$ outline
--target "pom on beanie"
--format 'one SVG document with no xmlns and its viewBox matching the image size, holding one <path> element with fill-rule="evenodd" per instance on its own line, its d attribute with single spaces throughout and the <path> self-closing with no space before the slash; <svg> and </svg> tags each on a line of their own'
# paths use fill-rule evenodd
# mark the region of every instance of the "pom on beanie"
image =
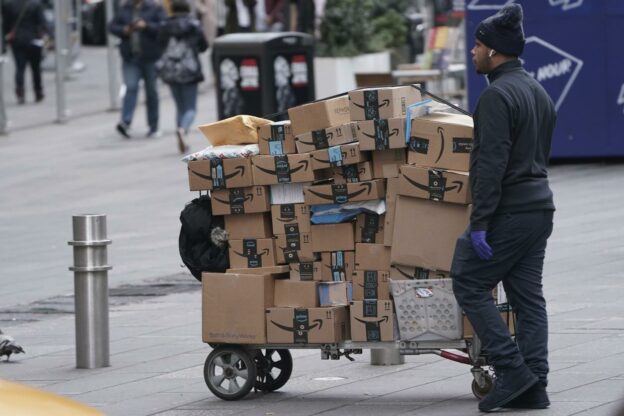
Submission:
<svg viewBox="0 0 624 416">
<path fill-rule="evenodd" d="M 523 12 L 522 6 L 516 3 L 512 3 L 503 7 L 498 13 L 485 19 L 478 25 L 474 36 L 487 46 L 505 55 L 514 56 L 520 56 L 523 51 L 525 43 L 524 31 L 522 26 Z"/>
</svg>

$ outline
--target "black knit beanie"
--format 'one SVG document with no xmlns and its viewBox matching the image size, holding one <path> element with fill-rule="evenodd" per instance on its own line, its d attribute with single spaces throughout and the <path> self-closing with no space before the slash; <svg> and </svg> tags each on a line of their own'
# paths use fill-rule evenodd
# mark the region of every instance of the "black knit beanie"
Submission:
<svg viewBox="0 0 624 416">
<path fill-rule="evenodd" d="M 512 56 L 521 56 L 525 45 L 524 31 L 522 26 L 523 14 L 522 6 L 516 3 L 512 3 L 502 8 L 498 13 L 483 20 L 476 28 L 475 37 L 487 46 L 505 55 Z"/>
</svg>

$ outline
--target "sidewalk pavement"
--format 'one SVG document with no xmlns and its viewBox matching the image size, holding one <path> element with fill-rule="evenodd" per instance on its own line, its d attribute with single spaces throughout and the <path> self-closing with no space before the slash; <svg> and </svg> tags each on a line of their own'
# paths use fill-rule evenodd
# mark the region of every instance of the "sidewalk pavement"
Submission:
<svg viewBox="0 0 624 416">
<path fill-rule="evenodd" d="M 166 282 L 180 287 L 180 260 L 177 252 L 178 216 L 185 202 L 196 196 L 188 191 L 186 168 L 179 160 L 173 136 L 173 104 L 164 90 L 161 111 L 165 136 L 151 141 L 140 136 L 125 142 L 112 129 L 119 116 L 100 105 L 63 125 L 25 123 L 38 119 L 37 114 L 52 114 L 53 94 L 45 104 L 18 109 L 26 127 L 0 138 L 0 281 L 0 327 L 25 348 L 26 352 L 0 364 L 0 377 L 38 386 L 92 405 L 111 415 L 352 415 L 476 415 L 477 403 L 470 390 L 470 367 L 432 356 L 407 357 L 404 366 L 371 367 L 367 351 L 355 361 L 322 361 L 318 350 L 296 350 L 292 378 L 280 391 L 269 394 L 253 393 L 239 402 L 222 402 L 209 392 L 203 380 L 202 366 L 211 348 L 201 342 L 200 285 L 186 272 L 190 291 L 136 301 L 137 295 L 127 304 L 112 302 L 110 315 L 111 367 L 91 370 L 75 369 L 74 316 L 62 307 L 47 308 L 45 300 L 72 293 L 71 258 L 71 214 L 92 212 L 108 214 L 109 237 L 114 241 L 109 248 L 109 262 L 115 267 L 108 277 L 111 289 L 127 284 Z M 507 412 L 516 415 L 613 415 L 624 406 L 624 230 L 624 194 L 620 192 L 623 164 L 582 164 L 555 166 L 551 170 L 558 211 L 547 254 L 544 282 L 550 317 L 551 409 L 543 411 Z M 215 119 L 215 91 L 205 85 L 200 97 L 197 124 Z M 104 104 L 107 91 L 95 72 L 82 81 L 100 81 L 75 93 L 85 104 L 92 99 Z M 144 107 L 137 108 L 135 132 L 145 130 Z M 189 139 L 194 151 L 206 146 L 205 140 L 197 132 Z M 97 67 L 103 53 L 94 49 L 93 70 Z M 24 307 L 30 314 L 11 312 Z"/>
</svg>

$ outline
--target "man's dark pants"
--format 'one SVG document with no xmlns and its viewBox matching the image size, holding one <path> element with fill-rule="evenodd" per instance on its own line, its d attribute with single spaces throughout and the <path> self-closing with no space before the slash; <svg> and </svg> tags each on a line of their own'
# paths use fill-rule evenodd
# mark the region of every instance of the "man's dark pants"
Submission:
<svg viewBox="0 0 624 416">
<path fill-rule="evenodd" d="M 487 239 L 493 251 L 493 258 L 486 261 L 480 259 L 473 249 L 468 228 L 457 241 L 451 274 L 455 296 L 470 321 L 482 343 L 483 348 L 496 368 L 515 368 L 524 362 L 542 382 L 546 384 L 548 375 L 547 346 L 548 328 L 545 302 L 542 289 L 542 273 L 547 241 L 552 232 L 553 211 L 534 211 L 496 215 L 489 224 Z M 517 316 L 516 335 L 517 346 L 513 341 L 508 329 L 493 301 L 491 292 L 501 280 L 509 301 Z"/>
<path fill-rule="evenodd" d="M 15 85 L 17 97 L 23 97 L 25 93 L 24 84 L 25 86 L 25 72 L 28 65 L 30 66 L 32 73 L 34 91 L 37 97 L 43 96 L 43 90 L 41 70 L 42 52 L 42 48 L 36 45 L 20 46 L 13 46 L 12 49 L 16 65 L 15 78 Z"/>
</svg>

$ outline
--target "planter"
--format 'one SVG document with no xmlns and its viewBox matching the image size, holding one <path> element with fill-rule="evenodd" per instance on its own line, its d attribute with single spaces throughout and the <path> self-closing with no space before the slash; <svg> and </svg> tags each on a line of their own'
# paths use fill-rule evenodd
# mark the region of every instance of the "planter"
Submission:
<svg viewBox="0 0 624 416">
<path fill-rule="evenodd" d="M 355 73 L 368 73 L 391 72 L 390 52 L 385 51 L 383 52 L 365 54 L 353 57 L 315 57 L 314 62 L 314 66 L 316 91 L 316 99 L 319 99 L 356 89 Z"/>
</svg>

